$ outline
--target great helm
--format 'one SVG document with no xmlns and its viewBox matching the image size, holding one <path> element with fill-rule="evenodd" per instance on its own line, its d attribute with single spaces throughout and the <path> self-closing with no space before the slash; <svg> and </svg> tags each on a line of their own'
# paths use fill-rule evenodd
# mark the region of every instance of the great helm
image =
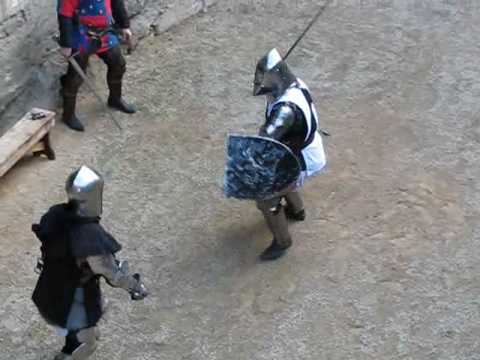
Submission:
<svg viewBox="0 0 480 360">
<path fill-rule="evenodd" d="M 76 211 L 79 216 L 86 217 L 100 217 L 102 213 L 102 200 L 104 181 L 101 175 L 94 170 L 84 165 L 69 175 L 66 182 L 66 190 L 69 200 L 76 205 Z"/>
<path fill-rule="evenodd" d="M 296 77 L 290 70 L 287 64 L 276 49 L 272 49 L 258 61 L 255 74 L 253 94 L 254 96 L 271 94 L 275 97 L 277 97 L 285 92 L 285 91 L 290 85 L 296 81 Z"/>
</svg>

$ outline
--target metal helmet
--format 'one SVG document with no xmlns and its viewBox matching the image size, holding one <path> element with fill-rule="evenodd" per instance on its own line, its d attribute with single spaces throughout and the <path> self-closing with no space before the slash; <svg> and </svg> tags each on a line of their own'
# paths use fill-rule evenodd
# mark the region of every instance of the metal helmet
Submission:
<svg viewBox="0 0 480 360">
<path fill-rule="evenodd" d="M 68 197 L 68 199 L 76 205 L 76 211 L 79 216 L 88 217 L 100 217 L 102 213 L 102 198 L 104 181 L 101 175 L 94 170 L 84 165 L 68 176 L 66 183 L 66 190 Z"/>
<path fill-rule="evenodd" d="M 290 85 L 296 81 L 296 77 L 290 70 L 287 64 L 276 49 L 272 49 L 263 57 L 258 61 L 255 74 L 253 96 L 272 94 L 275 98 L 284 93 L 284 92 Z"/>
</svg>

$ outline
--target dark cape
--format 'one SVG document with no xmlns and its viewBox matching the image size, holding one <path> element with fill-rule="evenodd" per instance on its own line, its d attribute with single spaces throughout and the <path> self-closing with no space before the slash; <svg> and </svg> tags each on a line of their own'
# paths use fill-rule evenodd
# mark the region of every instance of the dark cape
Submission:
<svg viewBox="0 0 480 360">
<path fill-rule="evenodd" d="M 83 287 L 85 292 L 85 301 L 88 323 L 88 327 L 95 326 L 102 316 L 101 295 L 99 281 L 99 276 L 90 276 L 85 280 L 86 271 L 77 266 L 76 259 L 105 254 L 113 254 L 122 249 L 120 245 L 99 223 L 99 218 L 84 218 L 76 215 L 71 204 L 59 204 L 50 208 L 48 212 L 42 216 L 40 223 L 32 225 L 32 230 L 41 242 L 41 252 L 44 265 L 33 293 L 32 299 L 44 319 L 49 323 L 56 326 L 65 327 L 73 300 L 76 288 Z"/>
</svg>

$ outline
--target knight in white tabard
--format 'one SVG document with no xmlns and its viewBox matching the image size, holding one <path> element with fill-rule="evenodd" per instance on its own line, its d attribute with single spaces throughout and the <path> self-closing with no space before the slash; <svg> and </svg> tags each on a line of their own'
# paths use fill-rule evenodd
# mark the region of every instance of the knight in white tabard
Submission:
<svg viewBox="0 0 480 360">
<path fill-rule="evenodd" d="M 259 131 L 260 136 L 272 138 L 284 144 L 297 156 L 302 170 L 301 175 L 295 187 L 287 189 L 276 197 L 266 200 L 257 200 L 257 207 L 262 211 L 267 224 L 274 236 L 272 243 L 261 255 L 261 260 L 274 260 L 284 255 L 293 242 L 288 229 L 287 219 L 302 222 L 305 218 L 305 211 L 303 203 L 297 189 L 302 186 L 305 179 L 316 174 L 327 164 L 321 136 L 318 130 L 318 116 L 309 91 L 305 83 L 295 76 L 291 71 L 276 49 L 273 49 L 258 61 L 256 69 L 253 96 L 265 95 L 267 100 L 266 121 Z"/>
</svg>

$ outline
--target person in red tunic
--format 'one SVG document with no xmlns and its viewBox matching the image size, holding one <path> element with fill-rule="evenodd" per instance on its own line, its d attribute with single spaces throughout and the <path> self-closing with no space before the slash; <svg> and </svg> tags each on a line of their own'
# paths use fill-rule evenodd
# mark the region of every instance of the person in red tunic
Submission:
<svg viewBox="0 0 480 360">
<path fill-rule="evenodd" d="M 121 52 L 119 38 L 114 30 L 113 26 L 121 29 L 122 36 L 128 41 L 132 35 L 128 15 L 125 7 L 124 0 L 58 0 L 58 18 L 60 34 L 60 43 L 62 54 L 67 58 L 73 55 L 75 59 L 84 71 L 87 66 L 90 55 L 95 54 L 101 58 L 108 67 L 107 76 L 107 82 L 110 92 L 107 105 L 126 113 L 134 113 L 136 108 L 122 100 L 122 79 L 126 69 L 126 62 Z M 82 78 L 69 63 L 67 73 L 61 77 L 63 100 L 64 106 L 62 120 L 67 126 L 77 131 L 84 131 L 84 127 L 75 114 L 76 101 L 78 90 L 82 83 Z"/>
</svg>

